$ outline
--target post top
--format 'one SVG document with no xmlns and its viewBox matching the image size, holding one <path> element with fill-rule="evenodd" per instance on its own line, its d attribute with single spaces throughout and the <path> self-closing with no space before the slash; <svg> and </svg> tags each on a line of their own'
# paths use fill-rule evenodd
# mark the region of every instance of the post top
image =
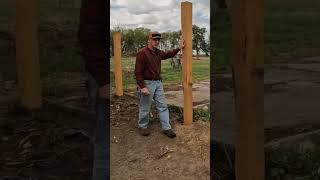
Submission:
<svg viewBox="0 0 320 180">
<path fill-rule="evenodd" d="M 181 4 L 192 4 L 192 3 L 188 1 L 185 1 L 181 2 Z"/>
</svg>

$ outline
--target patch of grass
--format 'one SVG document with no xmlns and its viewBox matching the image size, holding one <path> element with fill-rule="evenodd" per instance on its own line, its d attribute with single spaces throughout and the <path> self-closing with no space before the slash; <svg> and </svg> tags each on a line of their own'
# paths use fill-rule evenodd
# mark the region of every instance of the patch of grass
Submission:
<svg viewBox="0 0 320 180">
<path fill-rule="evenodd" d="M 39 0 L 38 2 L 37 0 L 38 12 L 41 18 L 55 17 L 66 18 L 78 18 L 80 10 L 81 5 L 81 1 L 79 0 Z M 15 5 L 14 1 L 10 0 L 1 0 L 0 3 L 0 19 L 4 19 L 4 20 L 8 19 L 12 19 L 15 12 Z"/>
<path fill-rule="evenodd" d="M 170 104 L 166 105 L 168 106 L 168 109 L 170 113 L 179 113 L 177 114 L 181 113 L 180 114 L 183 112 L 181 108 L 177 106 Z"/>
<path fill-rule="evenodd" d="M 84 72 L 84 62 L 80 56 L 77 52 L 78 50 L 74 48 L 66 48 L 64 49 L 48 49 L 46 55 L 40 55 L 40 60 L 41 78 L 46 77 L 53 73 L 60 72 Z M 78 22 L 80 10 L 81 1 L 77 0 L 38 0 L 38 6 L 39 19 L 40 21 L 39 26 L 41 26 L 43 21 L 46 21 L 50 19 L 61 20 L 72 20 L 68 22 L 72 27 L 74 24 L 69 22 Z M 14 24 L 15 6 L 15 2 L 11 0 L 0 0 L 0 32 L 2 31 L 7 32 L 14 35 Z M 8 57 L 7 60 L 1 62 L 0 69 L 0 77 L 5 80 L 11 80 L 16 79 L 16 72 L 15 57 Z"/>
<path fill-rule="evenodd" d="M 198 120 L 205 121 L 210 121 L 210 111 L 207 109 L 200 108 L 196 108 L 194 109 L 193 110 L 193 117 L 194 121 L 200 121 Z M 181 115 L 182 117 L 183 115 L 183 108 L 170 104 L 168 104 L 168 108 L 170 113 L 176 113 Z"/>
<path fill-rule="evenodd" d="M 269 1 L 265 1 L 265 35 L 265 62 L 269 64 L 274 61 L 279 60 L 290 60 L 310 56 L 320 56 L 320 34 L 318 30 L 320 29 L 320 1 L 316 0 L 311 0 L 307 2 L 300 0 L 271 0 Z M 212 29 L 213 31 L 213 41 L 212 43 L 214 48 L 213 59 L 214 66 L 226 66 L 230 64 L 231 40 L 231 23 L 229 19 L 223 16 L 217 16 L 213 22 L 214 22 Z"/>
<path fill-rule="evenodd" d="M 53 74 L 61 72 L 86 72 L 85 69 L 84 61 L 79 53 L 78 54 L 79 50 L 75 48 L 66 48 L 62 49 L 48 49 L 46 55 L 43 55 L 40 59 L 40 74 L 41 78 L 45 78 Z M 16 63 L 15 58 L 12 57 L 12 60 L 5 62 L 1 63 L 0 70 L 0 77 L 1 75 L 4 80 L 11 80 L 16 79 Z"/>
<path fill-rule="evenodd" d="M 134 75 L 135 58 L 133 57 L 123 57 L 122 59 L 123 79 L 123 83 L 124 89 L 131 89 L 135 87 L 136 87 L 136 83 Z M 181 84 L 182 70 L 173 69 L 170 63 L 170 59 L 162 61 L 162 64 L 161 75 L 163 79 L 163 83 L 166 85 L 176 85 Z M 197 82 L 202 80 L 206 80 L 210 78 L 210 63 L 209 58 L 206 60 L 193 60 L 193 82 Z M 110 66 L 111 70 L 110 73 L 111 87 L 114 87 L 114 76 L 113 72 L 114 62 L 112 57 L 110 60 Z"/>
<path fill-rule="evenodd" d="M 85 68 L 84 61 L 80 54 L 79 55 L 79 50 L 75 48 L 63 48 L 65 49 L 53 50 L 48 50 L 46 55 L 41 59 L 41 76 L 42 78 L 46 77 L 51 74 L 61 72 L 85 72 Z"/>
<path fill-rule="evenodd" d="M 10 1 L 12 0 L 1 0 L 0 3 L 0 20 L 3 21 L 7 21 L 12 18 L 13 14 L 14 14 L 13 11 L 14 9 L 13 4 L 15 4 Z"/>
<path fill-rule="evenodd" d="M 6 62 L 2 62 L 0 68 L 0 80 L 8 81 L 9 80 L 15 80 L 16 78 L 16 68 L 15 61 L 14 58 L 12 63 L 12 61 Z"/>
<path fill-rule="evenodd" d="M 297 180 L 314 180 L 319 179 L 320 175 L 320 160 L 319 162 L 320 156 L 320 147 L 302 153 L 291 151 L 284 151 L 280 149 L 271 151 L 267 154 L 266 168 L 267 180 L 279 180 L 286 179 L 286 176 L 290 176 L 295 178 Z"/>
<path fill-rule="evenodd" d="M 41 17 L 45 18 L 54 16 L 57 17 L 64 18 L 68 18 L 77 19 L 79 15 L 81 5 L 81 1 L 77 0 L 55 0 L 57 1 L 49 0 L 39 0 L 39 11 L 40 17 Z"/>
<path fill-rule="evenodd" d="M 193 117 L 194 121 L 202 120 L 203 121 L 210 121 L 210 111 L 208 109 L 196 108 L 193 111 Z"/>
</svg>

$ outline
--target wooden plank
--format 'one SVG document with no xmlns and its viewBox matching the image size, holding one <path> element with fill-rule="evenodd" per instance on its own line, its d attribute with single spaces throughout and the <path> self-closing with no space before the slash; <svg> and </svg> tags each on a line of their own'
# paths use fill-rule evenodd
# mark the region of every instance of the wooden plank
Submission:
<svg viewBox="0 0 320 180">
<path fill-rule="evenodd" d="M 16 35 L 16 59 L 18 83 L 18 87 L 19 95 L 21 106 L 30 109 L 36 109 L 41 108 L 42 104 L 41 96 L 40 77 L 39 51 L 38 32 L 38 11 L 37 0 L 16 0 L 15 3 L 16 10 L 15 11 L 15 19 L 16 25 L 15 29 Z"/>
<path fill-rule="evenodd" d="M 264 63 L 264 52 L 263 31 L 264 27 L 263 8 L 263 0 L 232 0 L 232 59 L 233 73 L 235 88 L 236 120 L 237 125 L 236 154 L 236 180 L 265 180 L 264 148 Z"/>
<path fill-rule="evenodd" d="M 184 124 L 188 125 L 192 123 L 193 119 L 193 112 L 192 105 L 193 107 L 192 98 L 192 3 L 188 2 L 182 2 L 181 5 L 181 14 L 182 32 L 182 36 L 185 41 L 185 46 L 182 52 L 182 62 L 183 60 L 182 67 L 183 85 L 184 97 Z"/>
<path fill-rule="evenodd" d="M 114 67 L 115 85 L 115 95 L 118 96 L 123 96 L 122 72 L 121 55 L 121 34 L 120 32 L 116 32 L 113 37 L 114 41 Z"/>
</svg>

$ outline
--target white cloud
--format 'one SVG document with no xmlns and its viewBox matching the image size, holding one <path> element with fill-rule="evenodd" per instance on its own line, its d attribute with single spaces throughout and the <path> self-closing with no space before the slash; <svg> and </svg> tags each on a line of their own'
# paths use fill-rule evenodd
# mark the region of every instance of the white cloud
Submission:
<svg viewBox="0 0 320 180">
<path fill-rule="evenodd" d="M 144 27 L 156 31 L 164 32 L 165 31 L 175 31 L 181 28 L 181 0 L 110 0 L 110 16 L 111 28 L 118 25 L 128 28 Z M 188 0 L 193 3 L 193 23 L 201 27 L 206 27 L 209 33 L 210 27 L 210 0 Z"/>
</svg>

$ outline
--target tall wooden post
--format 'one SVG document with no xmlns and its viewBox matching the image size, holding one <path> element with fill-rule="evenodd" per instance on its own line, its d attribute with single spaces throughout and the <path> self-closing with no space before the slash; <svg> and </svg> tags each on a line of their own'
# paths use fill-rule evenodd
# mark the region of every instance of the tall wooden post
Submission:
<svg viewBox="0 0 320 180">
<path fill-rule="evenodd" d="M 16 62 L 17 66 L 18 88 L 20 99 L 21 106 L 30 109 L 36 109 L 41 108 L 42 104 L 41 98 L 40 77 L 39 53 L 38 30 L 38 12 L 37 0 L 16 0 L 15 3 L 16 8 L 15 13 L 15 17 L 16 25 L 15 23 L 16 43 Z"/>
<path fill-rule="evenodd" d="M 116 32 L 113 37 L 114 43 L 114 67 L 115 85 L 115 95 L 118 96 L 123 96 L 122 75 L 121 55 L 121 34 L 120 32 Z"/>
<path fill-rule="evenodd" d="M 263 11 L 264 1 L 260 0 L 232 0 L 232 52 L 233 74 L 235 82 L 235 93 L 236 115 L 237 129 L 236 154 L 236 180 L 265 180 L 264 143 L 264 44 L 263 39 L 264 33 L 264 24 Z"/>
<path fill-rule="evenodd" d="M 182 56 L 183 64 L 182 68 L 183 78 L 184 104 L 184 124 L 188 125 L 192 123 L 193 119 L 193 115 L 192 90 L 192 3 L 188 2 L 182 2 L 181 5 L 181 14 L 182 32 L 182 36 L 185 42 L 185 46 L 182 52 Z"/>
</svg>

